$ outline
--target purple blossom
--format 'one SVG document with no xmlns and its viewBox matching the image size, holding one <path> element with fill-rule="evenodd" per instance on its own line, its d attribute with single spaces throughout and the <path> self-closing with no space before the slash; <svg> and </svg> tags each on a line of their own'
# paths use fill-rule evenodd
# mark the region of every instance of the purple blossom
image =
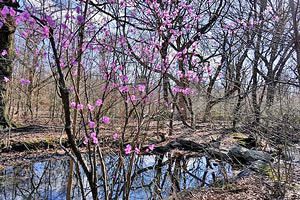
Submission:
<svg viewBox="0 0 300 200">
<path fill-rule="evenodd" d="M 115 141 L 119 139 L 119 135 L 116 131 L 113 135 L 114 142 Z"/>
<path fill-rule="evenodd" d="M 149 150 L 152 151 L 154 150 L 155 146 L 155 144 L 150 144 L 148 147 Z"/>
<path fill-rule="evenodd" d="M 90 112 L 91 112 L 96 108 L 92 105 L 89 104 L 87 105 Z"/>
<path fill-rule="evenodd" d="M 103 116 L 102 121 L 104 124 L 109 124 L 110 122 L 110 118 L 106 116 Z"/>
<path fill-rule="evenodd" d="M 92 140 L 95 145 L 98 144 L 99 141 L 98 140 L 97 136 L 95 132 L 92 132 L 90 135 L 90 136 Z"/>
<path fill-rule="evenodd" d="M 85 20 L 84 17 L 85 16 L 79 15 L 78 14 L 77 19 L 78 24 L 83 24 Z"/>
<path fill-rule="evenodd" d="M 48 38 L 50 34 L 50 30 L 48 26 L 44 26 L 43 28 L 42 35 L 46 38 Z"/>
<path fill-rule="evenodd" d="M 177 86 L 176 86 L 172 88 L 172 91 L 175 93 L 181 93 L 185 95 L 189 95 L 193 94 L 193 90 L 190 88 L 181 88 Z"/>
<path fill-rule="evenodd" d="M 91 138 L 95 138 L 96 136 L 96 132 L 91 132 L 90 136 Z"/>
<path fill-rule="evenodd" d="M 75 8 L 77 13 L 78 14 L 81 12 L 81 8 L 82 7 L 78 6 Z"/>
<path fill-rule="evenodd" d="M 128 78 L 126 75 L 122 75 L 121 78 L 125 83 L 128 82 L 129 79 Z"/>
<path fill-rule="evenodd" d="M 97 145 L 99 142 L 97 137 L 93 137 L 95 138 L 92 138 L 94 144 Z"/>
<path fill-rule="evenodd" d="M 135 149 L 135 153 L 138 154 L 140 154 L 140 150 L 137 146 Z"/>
<path fill-rule="evenodd" d="M 94 129 L 92 128 L 96 128 L 96 123 L 92 121 L 89 121 L 89 128 Z"/>
<path fill-rule="evenodd" d="M 27 85 L 28 85 L 32 82 L 31 81 L 27 79 L 21 78 L 20 82 L 22 86 Z"/>
<path fill-rule="evenodd" d="M 182 89 L 182 93 L 185 95 L 189 95 L 193 93 L 192 89 L 190 88 L 184 88 L 186 89 Z"/>
<path fill-rule="evenodd" d="M 102 99 L 98 99 L 98 101 L 97 99 L 95 105 L 97 106 L 101 106 L 103 103 Z"/>
<path fill-rule="evenodd" d="M 5 17 L 9 14 L 10 10 L 7 6 L 4 6 L 1 11 L 2 12 L 0 12 L 3 17 Z"/>
<path fill-rule="evenodd" d="M 70 106 L 71 106 L 72 109 L 76 109 L 77 106 L 75 102 L 71 102 Z"/>
<path fill-rule="evenodd" d="M 6 56 L 8 54 L 7 50 L 3 50 L 1 53 L 2 56 Z"/>
<path fill-rule="evenodd" d="M 86 137 L 85 137 L 83 142 L 86 146 L 88 143 L 89 139 Z"/>
<path fill-rule="evenodd" d="M 127 144 L 125 150 L 125 154 L 127 155 L 131 153 L 132 148 L 130 144 Z"/>
<path fill-rule="evenodd" d="M 30 33 L 26 31 L 24 31 L 20 34 L 25 38 L 27 38 L 28 37 Z"/>
<path fill-rule="evenodd" d="M 128 86 L 121 86 L 120 85 L 119 90 L 121 93 L 125 93 L 129 91 L 129 90 Z"/>
<path fill-rule="evenodd" d="M 15 16 L 16 15 L 16 11 L 12 8 L 9 9 L 9 13 L 11 16 Z"/>
<path fill-rule="evenodd" d="M 65 19 L 68 20 L 70 19 L 70 15 L 68 13 L 65 15 Z"/>
<path fill-rule="evenodd" d="M 46 16 L 45 19 L 50 27 L 53 27 L 51 28 L 55 27 L 56 22 L 55 22 L 51 16 Z"/>
<path fill-rule="evenodd" d="M 138 84 L 138 89 L 140 92 L 144 92 L 146 88 L 146 86 L 141 84 L 139 86 Z"/>
<path fill-rule="evenodd" d="M 207 72 L 209 76 L 212 76 L 212 71 L 210 66 L 207 66 Z"/>
<path fill-rule="evenodd" d="M 183 71 L 177 71 L 177 74 L 179 78 L 183 78 L 184 76 L 182 72 Z"/>
<path fill-rule="evenodd" d="M 127 100 L 128 104 L 129 102 L 133 102 L 137 101 L 137 99 L 135 95 L 130 95 L 128 99 Z"/>
<path fill-rule="evenodd" d="M 77 110 L 83 110 L 84 106 L 83 104 L 78 104 L 77 106 Z"/>
<path fill-rule="evenodd" d="M 25 21 L 30 19 L 31 17 L 31 15 L 26 11 L 24 12 L 19 16 L 22 16 L 23 20 Z"/>
<path fill-rule="evenodd" d="M 172 91 L 175 93 L 177 93 L 181 92 L 181 89 L 177 86 L 176 86 L 172 88 Z"/>
</svg>

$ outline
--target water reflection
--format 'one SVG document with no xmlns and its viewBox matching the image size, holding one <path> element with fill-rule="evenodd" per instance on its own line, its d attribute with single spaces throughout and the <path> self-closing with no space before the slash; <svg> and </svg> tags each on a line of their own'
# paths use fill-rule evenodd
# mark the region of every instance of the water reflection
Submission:
<svg viewBox="0 0 300 200">
<path fill-rule="evenodd" d="M 132 184 L 130 190 L 130 199 L 163 199 L 175 192 L 198 187 L 208 186 L 216 180 L 223 180 L 227 177 L 231 176 L 231 166 L 227 163 L 222 164 L 212 161 L 208 161 L 207 157 L 193 157 L 189 158 L 177 157 L 173 157 L 168 154 L 159 156 L 153 155 L 149 155 L 136 157 L 134 165 L 134 169 L 131 174 L 131 178 Z M 69 159 L 57 158 L 34 163 L 31 165 L 19 167 L 11 167 L 6 169 L 0 173 L 0 199 L 6 200 L 31 199 L 40 199 L 57 200 L 66 198 L 67 184 L 69 165 Z M 111 199 L 122 199 L 125 183 L 123 175 L 129 166 L 121 167 L 119 158 L 115 156 L 106 156 L 106 163 L 111 191 Z M 78 173 L 74 173 L 74 178 L 71 196 L 74 199 L 82 199 L 84 195 L 87 199 L 91 199 L 91 194 L 89 190 L 87 181 L 82 174 L 78 177 Z M 101 177 L 99 177 L 98 189 L 100 200 L 104 195 Z M 97 174 L 101 174 L 99 166 Z M 124 163 L 129 163 L 126 157 Z"/>
</svg>

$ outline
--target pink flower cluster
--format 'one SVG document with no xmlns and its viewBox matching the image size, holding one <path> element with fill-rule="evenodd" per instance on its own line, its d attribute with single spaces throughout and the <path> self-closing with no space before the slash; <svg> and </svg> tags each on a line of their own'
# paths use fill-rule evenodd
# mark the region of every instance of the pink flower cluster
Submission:
<svg viewBox="0 0 300 200">
<path fill-rule="evenodd" d="M 70 105 L 72 109 L 83 110 L 84 106 L 84 105 L 80 103 L 81 104 L 76 104 L 76 102 L 71 102 Z"/>
<path fill-rule="evenodd" d="M 116 131 L 113 135 L 114 142 L 115 140 L 116 142 L 119 138 L 119 135 Z"/>
<path fill-rule="evenodd" d="M 34 23 L 34 19 L 31 17 L 30 12 L 29 14 L 26 10 L 25 12 L 23 12 L 19 15 L 16 17 L 16 24 L 21 24 L 19 23 L 25 22 Z"/>
<path fill-rule="evenodd" d="M 27 79 L 22 78 L 21 77 L 20 82 L 22 86 L 27 85 L 28 85 L 32 82 L 31 81 Z"/>
<path fill-rule="evenodd" d="M 88 109 L 90 112 L 94 111 L 95 107 L 93 105 L 89 104 L 87 104 Z"/>
<path fill-rule="evenodd" d="M 97 99 L 95 105 L 97 106 L 101 106 L 103 103 L 102 99 L 98 99 L 98 101 Z"/>
<path fill-rule="evenodd" d="M 90 137 L 91 138 L 86 137 L 85 138 L 83 142 L 86 146 L 87 145 L 90 139 L 91 139 L 92 143 L 96 145 L 99 143 L 97 136 L 95 132 L 91 132 Z"/>
<path fill-rule="evenodd" d="M 191 70 L 189 70 L 185 73 L 184 73 L 181 71 L 177 71 L 177 73 L 178 77 L 182 79 L 183 78 L 185 78 L 190 81 L 197 83 L 199 82 L 199 77 L 198 79 L 197 73 L 196 73 Z"/>
<path fill-rule="evenodd" d="M 132 150 L 132 146 L 129 144 L 127 144 L 124 150 L 125 150 L 125 155 L 128 155 L 133 152 Z M 146 152 L 153 151 L 155 147 L 154 143 L 153 145 L 152 143 L 151 146 L 150 144 L 146 150 Z M 134 150 L 135 155 L 136 154 L 140 154 L 141 152 L 139 148 L 137 146 Z"/>
<path fill-rule="evenodd" d="M 210 76 L 212 76 L 212 70 L 210 66 L 208 64 L 207 69 L 207 74 Z"/>
<path fill-rule="evenodd" d="M 132 147 L 130 144 L 127 144 L 125 150 L 125 154 L 127 155 L 131 153 Z"/>
<path fill-rule="evenodd" d="M 96 123 L 93 121 L 89 121 L 89 128 L 92 129 L 96 128 Z"/>
<path fill-rule="evenodd" d="M 155 146 L 155 144 L 150 144 L 146 150 L 146 152 L 149 152 L 154 150 Z"/>
<path fill-rule="evenodd" d="M 138 96 L 140 96 L 140 94 L 145 92 L 146 88 L 147 87 L 143 84 L 139 84 L 138 86 L 132 88 L 136 91 L 132 91 L 136 94 L 129 94 L 127 97 L 126 102 L 129 103 L 134 103 L 140 99 Z M 124 94 L 124 93 L 128 93 L 129 91 L 129 87 L 127 85 L 123 85 L 118 87 L 119 91 Z"/>
<path fill-rule="evenodd" d="M 4 18 L 8 16 L 6 15 L 15 16 L 16 15 L 16 11 L 12 8 L 10 6 L 10 8 L 6 6 L 4 6 L 1 10 L 0 12 L 1 14 Z"/>
<path fill-rule="evenodd" d="M 97 136 L 95 132 L 92 132 L 90 135 L 90 136 L 92 140 L 93 144 L 96 144 L 94 145 L 98 144 L 98 140 Z"/>
<path fill-rule="evenodd" d="M 98 107 L 102 105 L 103 104 L 102 99 L 98 99 L 95 104 L 95 107 L 94 105 L 88 104 L 87 103 L 87 108 L 90 112 L 94 111 L 96 105 L 97 107 L 98 105 Z M 80 103 L 78 104 L 75 103 L 77 102 L 71 102 L 70 105 L 72 109 L 82 110 L 84 109 L 84 105 Z"/>
<path fill-rule="evenodd" d="M 34 23 L 34 19 L 30 17 L 32 16 L 26 11 L 23 12 L 18 15 L 17 16 L 17 12 L 14 8 L 6 6 L 5 6 L 1 9 L 0 10 L 0 16 L 5 20 L 6 17 L 11 16 L 15 17 L 15 19 L 16 25 L 17 25 L 23 22 L 30 23 Z M 2 22 L 0 22 L 0 28 L 5 24 Z M 1 3 L 1 0 L 0 1 Z"/>
<path fill-rule="evenodd" d="M 6 56 L 8 54 L 7 50 L 4 50 L 1 52 L 1 56 Z M 1 28 L 1 27 L 0 26 L 0 28 Z"/>
<path fill-rule="evenodd" d="M 181 93 L 185 95 L 190 95 L 194 94 L 194 91 L 190 88 L 183 88 L 176 86 L 172 88 L 172 91 L 175 93 Z"/>
<path fill-rule="evenodd" d="M 141 84 L 139 85 L 138 86 L 138 91 L 143 92 L 145 91 L 146 87 L 145 85 Z"/>
<path fill-rule="evenodd" d="M 121 93 L 125 93 L 129 92 L 129 90 L 128 86 L 124 85 L 126 86 L 121 86 L 120 85 L 119 90 Z"/>
<path fill-rule="evenodd" d="M 110 122 L 110 118 L 107 116 L 103 116 L 102 118 L 102 122 L 105 124 L 109 124 Z"/>
<path fill-rule="evenodd" d="M 50 35 L 50 28 L 47 26 L 43 26 L 42 35 L 45 37 L 43 38 L 48 38 Z"/>
<path fill-rule="evenodd" d="M 129 95 L 129 97 L 127 99 L 127 103 L 133 102 L 131 103 L 133 103 L 137 101 L 138 100 L 136 96 L 134 95 Z"/>
</svg>

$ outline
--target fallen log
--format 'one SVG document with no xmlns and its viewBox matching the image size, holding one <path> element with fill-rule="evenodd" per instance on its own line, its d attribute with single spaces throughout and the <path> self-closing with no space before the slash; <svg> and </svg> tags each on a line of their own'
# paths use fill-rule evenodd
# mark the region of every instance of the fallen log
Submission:
<svg viewBox="0 0 300 200">
<path fill-rule="evenodd" d="M 170 142 L 163 146 L 159 146 L 154 149 L 152 153 L 157 154 L 164 154 L 171 151 L 175 149 L 187 151 L 197 152 L 201 153 L 205 153 L 209 148 L 218 148 L 220 144 L 219 142 L 214 140 L 208 143 L 200 143 L 200 144 L 193 141 L 181 139 L 177 139 L 175 140 Z"/>
</svg>

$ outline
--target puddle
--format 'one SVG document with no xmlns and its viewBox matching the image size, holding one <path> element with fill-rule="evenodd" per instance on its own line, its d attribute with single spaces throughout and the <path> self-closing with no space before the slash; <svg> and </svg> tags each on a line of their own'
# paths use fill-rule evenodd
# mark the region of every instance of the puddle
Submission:
<svg viewBox="0 0 300 200">
<path fill-rule="evenodd" d="M 201 187 L 207 187 L 212 184 L 216 180 L 224 180 L 224 177 L 228 177 L 232 176 L 232 169 L 230 165 L 226 163 L 218 163 L 211 160 L 208 164 L 206 157 L 178 158 L 170 158 L 169 154 L 161 156 L 154 155 L 140 156 L 135 159 L 134 169 L 131 175 L 132 184 L 130 192 L 130 199 L 161 199 L 166 198 L 174 192 Z M 68 158 L 59 158 L 32 163 L 31 165 L 14 167 L 10 167 L 0 172 L 0 200 L 39 199 L 57 200 L 66 199 L 67 189 L 67 182 L 69 170 L 69 162 Z M 106 164 L 108 171 L 108 176 L 113 193 L 112 199 L 122 199 L 124 182 L 124 176 L 127 166 L 121 169 L 117 168 L 119 160 L 116 156 L 105 156 Z M 82 199 L 82 190 L 87 199 L 91 199 L 91 195 L 86 179 L 81 172 L 82 185 L 80 184 L 77 173 L 74 175 L 72 191 L 71 195 L 72 199 Z M 103 200 L 104 192 L 100 176 L 98 185 L 99 197 Z M 99 166 L 97 174 L 102 174 Z M 126 159 L 124 163 L 130 163 Z"/>
</svg>

